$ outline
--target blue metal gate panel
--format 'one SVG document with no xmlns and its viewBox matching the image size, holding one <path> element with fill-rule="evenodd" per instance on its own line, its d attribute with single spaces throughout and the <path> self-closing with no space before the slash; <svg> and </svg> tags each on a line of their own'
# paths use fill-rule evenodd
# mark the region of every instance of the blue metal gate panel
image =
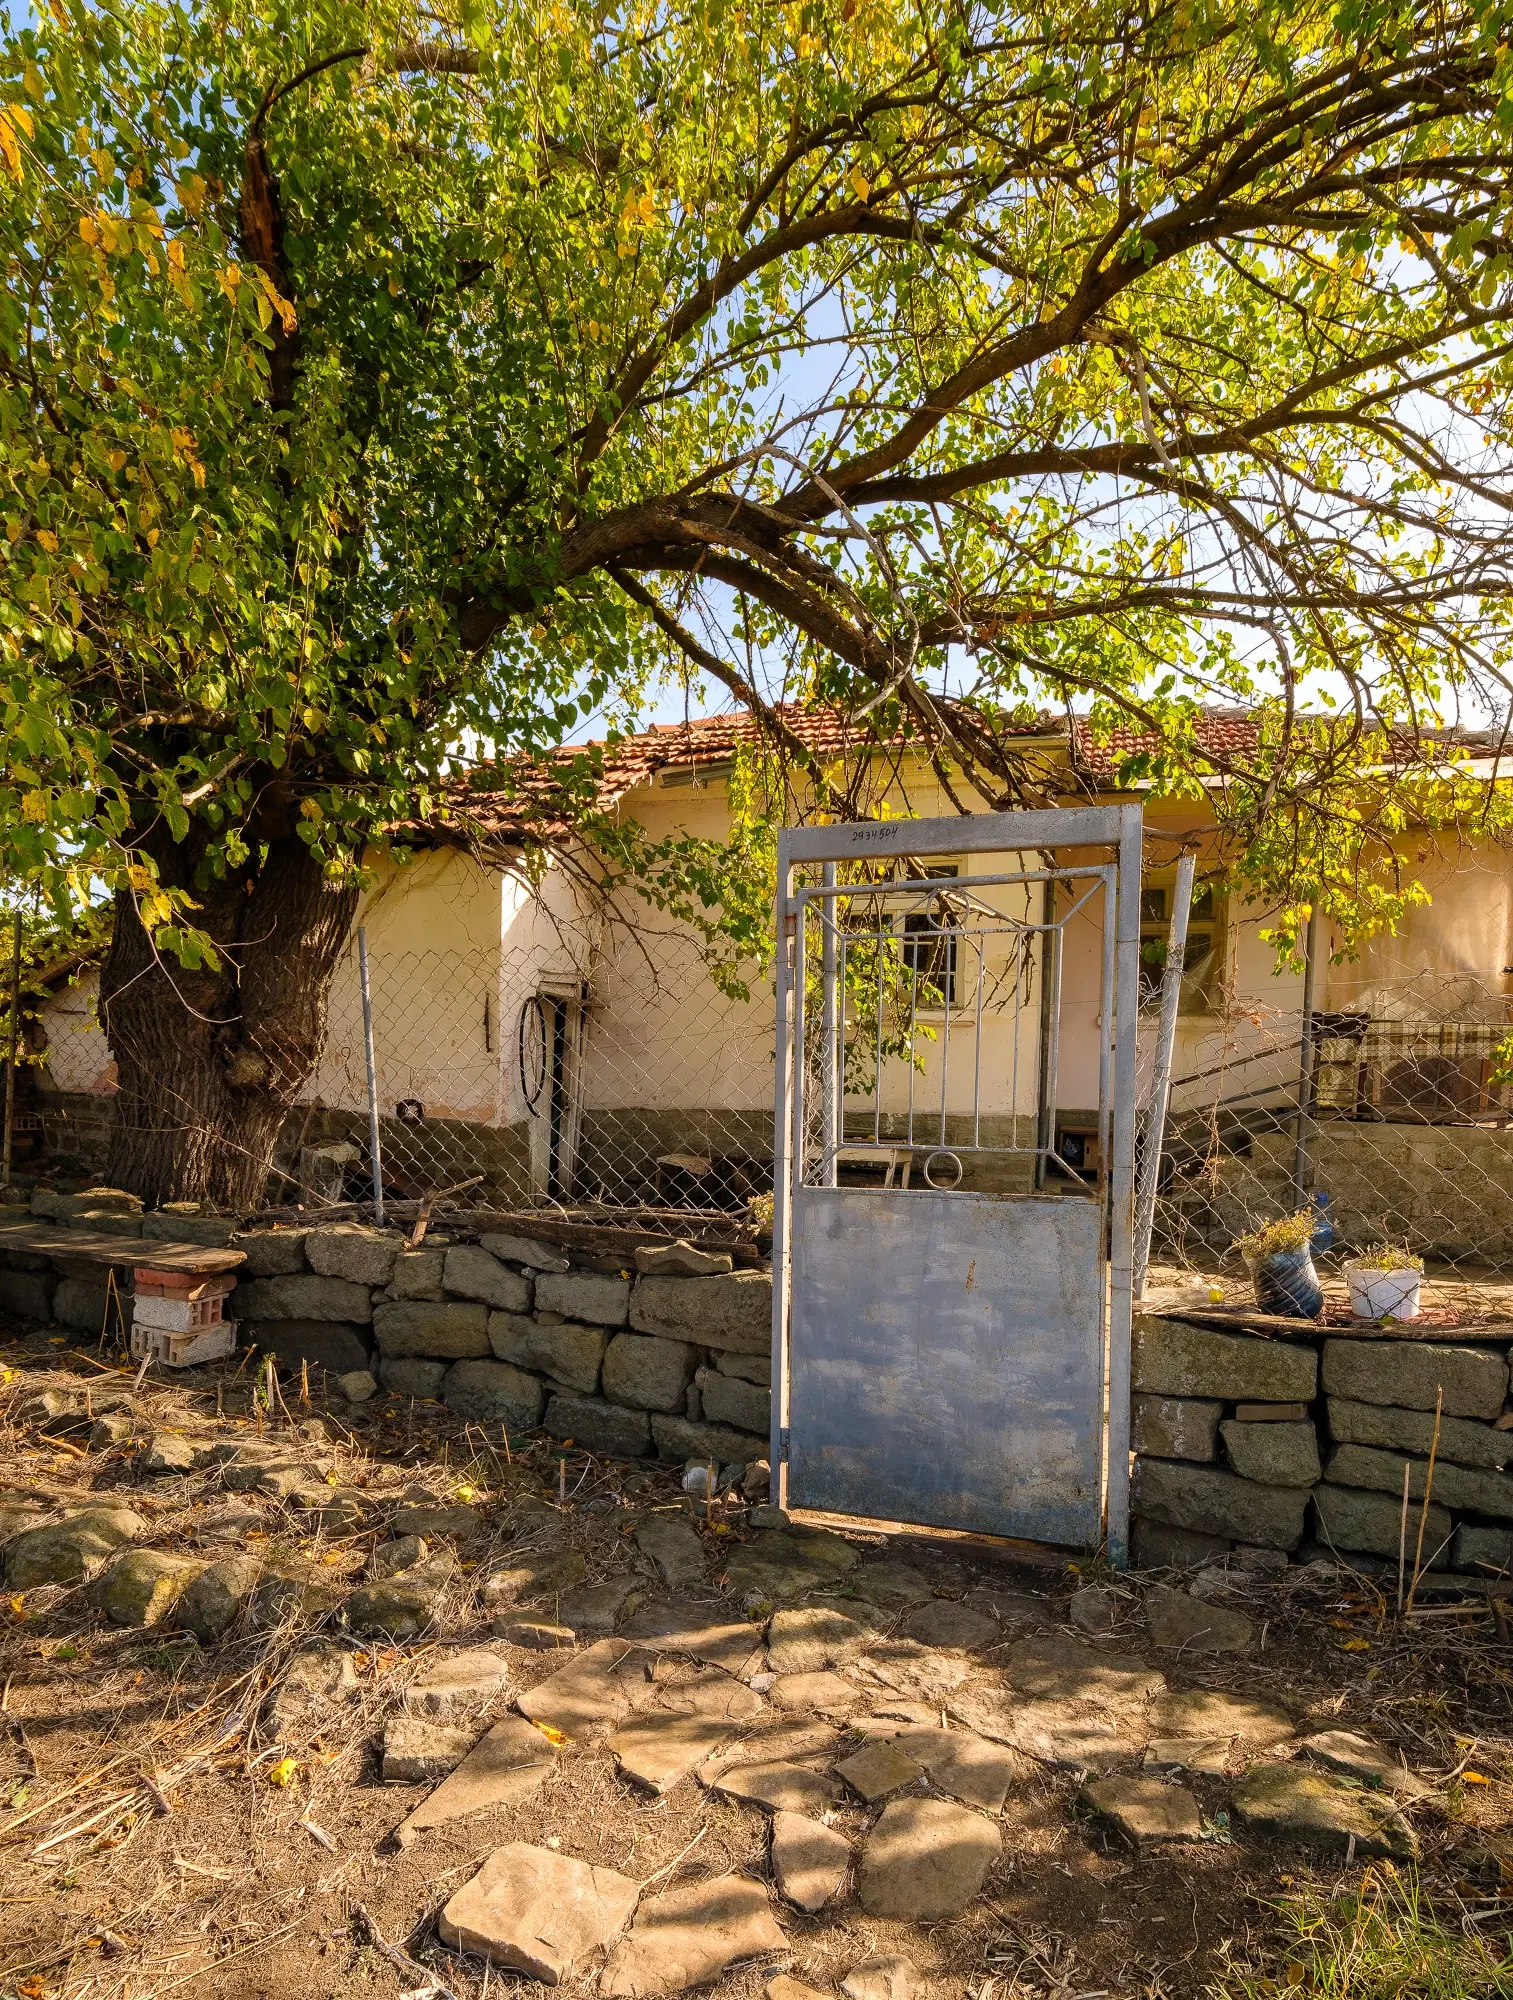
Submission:
<svg viewBox="0 0 1513 2000">
<path fill-rule="evenodd" d="M 803 1186 L 794 1191 L 789 1337 L 788 1500 L 794 1507 L 990 1533 L 1075 1548 L 1096 1547 L 1102 1532 L 1103 1284 L 1100 1204 L 1090 1200 Z"/>
</svg>

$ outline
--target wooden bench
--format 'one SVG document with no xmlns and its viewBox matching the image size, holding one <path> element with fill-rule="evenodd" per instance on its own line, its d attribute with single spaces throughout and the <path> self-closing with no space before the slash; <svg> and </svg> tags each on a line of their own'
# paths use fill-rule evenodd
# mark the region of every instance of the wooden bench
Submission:
<svg viewBox="0 0 1513 2000">
<path fill-rule="evenodd" d="M 245 1262 L 245 1251 L 125 1235 L 115 1235 L 57 1226 L 44 1221 L 28 1222 L 0 1222 L 0 1250 L 94 1262 L 103 1267 L 143 1267 L 203 1276 L 233 1271 Z"/>
</svg>

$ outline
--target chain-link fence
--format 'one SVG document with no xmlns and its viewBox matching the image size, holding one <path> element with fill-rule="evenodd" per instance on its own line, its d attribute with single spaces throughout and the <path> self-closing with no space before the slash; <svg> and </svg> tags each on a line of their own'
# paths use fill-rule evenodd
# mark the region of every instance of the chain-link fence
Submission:
<svg viewBox="0 0 1513 2000">
<path fill-rule="evenodd" d="M 1161 1166 L 1153 1255 L 1188 1269 L 1244 1271 L 1232 1247 L 1240 1236 L 1323 1195 L 1337 1255 L 1390 1241 L 1418 1253 L 1439 1275 L 1474 1282 L 1513 1273 L 1513 1086 L 1502 1074 L 1500 1050 L 1513 1020 L 1509 999 L 1467 978 L 1423 975 L 1374 987 L 1341 1011 L 1300 1012 L 1230 1004 L 1187 1038 L 1175 1075 Z"/>
</svg>

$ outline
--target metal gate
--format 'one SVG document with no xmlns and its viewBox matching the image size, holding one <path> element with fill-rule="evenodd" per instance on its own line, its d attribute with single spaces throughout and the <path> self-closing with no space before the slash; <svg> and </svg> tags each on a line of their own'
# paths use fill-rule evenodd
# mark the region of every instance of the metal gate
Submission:
<svg viewBox="0 0 1513 2000">
<path fill-rule="evenodd" d="M 803 828 L 783 833 L 779 849 L 773 1448 L 781 1504 L 855 1519 L 935 1526 L 1087 1550 L 1105 1540 L 1112 1561 L 1126 1560 L 1136 1027 L 1139 992 L 1141 815 L 1137 805 Z"/>
</svg>

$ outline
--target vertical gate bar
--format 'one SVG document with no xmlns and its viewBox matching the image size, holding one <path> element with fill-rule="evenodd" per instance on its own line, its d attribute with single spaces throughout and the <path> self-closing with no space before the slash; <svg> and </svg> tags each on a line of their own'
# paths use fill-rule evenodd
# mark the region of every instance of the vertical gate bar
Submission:
<svg viewBox="0 0 1513 2000">
<path fill-rule="evenodd" d="M 983 936 L 979 932 L 977 942 L 979 964 L 978 968 L 974 1034 L 973 1133 L 972 1143 L 974 1150 L 980 1149 L 980 1104 L 981 1082 L 983 989 L 985 969 L 985 947 Z M 1017 1016 L 1016 1012 L 1016 1043 L 1015 1066 L 1017 1071 Z"/>
<path fill-rule="evenodd" d="M 1133 1296 L 1137 1299 L 1144 1296 L 1149 1260 L 1162 1147 L 1170 1097 L 1174 1045 L 1185 960 L 1187 931 L 1196 856 L 1186 851 L 1178 859 L 1170 919 L 1167 957 L 1163 975 L 1161 1011 L 1154 1062 L 1150 1102 L 1143 1132 L 1143 1150 L 1138 1159 L 1134 1235 Z"/>
<path fill-rule="evenodd" d="M 1302 999 L 1302 1032 L 1292 1174 L 1294 1209 L 1301 1209 L 1304 1203 L 1309 1172 L 1309 1110 L 1312 1093 L 1314 1040 L 1313 1023 L 1319 929 L 1319 908 L 1315 898 L 1305 935 L 1304 985 Z"/>
<path fill-rule="evenodd" d="M 775 1505 L 787 1503 L 787 1465 L 782 1443 L 788 1420 L 787 1336 L 791 1261 L 791 1203 L 790 1108 L 793 1080 L 793 1051 L 791 981 L 788 950 L 792 869 L 787 857 L 787 834 L 780 832 L 776 906 L 776 989 L 772 1263 L 773 1289 L 771 1362 L 772 1382 L 770 1428 L 770 1493 Z"/>
<path fill-rule="evenodd" d="M 884 953 L 883 949 L 884 927 L 883 911 L 879 909 L 876 954 L 876 981 L 877 993 L 874 1080 L 873 1145 L 881 1145 L 881 1086 L 883 1066 L 883 971 Z"/>
<path fill-rule="evenodd" d="M 1053 1018 L 1053 966 L 1056 933 L 1052 929 L 1056 891 L 1056 877 L 1048 872 L 1042 887 L 1039 969 L 1039 1032 L 1037 1052 L 1036 1154 L 1034 1180 L 1035 1191 L 1042 1191 L 1046 1184 L 1049 1153 L 1054 1141 L 1054 1105 L 1050 1073 Z"/>
<path fill-rule="evenodd" d="M 1112 1167 L 1110 1177 L 1110 1272 L 1107 1409 L 1107 1477 L 1106 1528 L 1108 1559 L 1117 1568 L 1127 1567 L 1129 1554 L 1129 1466 L 1131 1325 L 1132 1313 L 1133 1160 L 1139 959 L 1139 926 L 1142 844 L 1142 810 L 1138 805 L 1121 808 L 1118 874 L 1115 1088 Z"/>
<path fill-rule="evenodd" d="M 793 1082 L 791 1096 L 792 1135 L 792 1168 L 795 1190 L 803 1188 L 807 1183 L 809 1161 L 806 1128 L 807 1110 L 807 928 L 810 912 L 807 899 L 801 891 L 792 900 L 794 920 L 794 958 L 792 995 L 793 1017 Z"/>
<path fill-rule="evenodd" d="M 938 912 L 935 919 L 935 933 L 943 945 L 942 957 L 945 961 L 943 993 L 944 1005 L 941 1038 L 941 1084 L 940 1145 L 945 1148 L 947 1141 L 947 1103 L 948 1091 L 951 1013 L 951 1000 L 954 990 L 954 966 L 950 957 L 950 936 L 943 930 Z"/>
<path fill-rule="evenodd" d="M 365 926 L 358 926 L 359 965 L 370 1138 L 370 1161 L 376 1225 L 383 1228 L 385 1220 L 381 1149 L 368 956 Z"/>
<path fill-rule="evenodd" d="M 1104 916 L 1100 1003 L 1098 1148 L 1097 1186 L 1106 1190 L 1110 1158 L 1111 1136 L 1111 1098 L 1113 1047 L 1117 1014 L 1116 991 L 1118 874 L 1116 869 L 1104 877 Z"/>
<path fill-rule="evenodd" d="M 6 1069 L 6 1089 L 3 1136 L 0 1142 L 0 1189 L 9 1189 L 13 1167 L 14 1141 L 18 1076 L 19 1020 L 23 924 L 22 912 L 18 904 L 13 916 L 12 943 L 8 998 L 9 1015 Z"/>
<path fill-rule="evenodd" d="M 822 1145 L 820 1185 L 836 1186 L 837 1109 L 836 1094 L 836 910 L 834 894 L 827 894 L 818 901 L 822 928 L 822 1004 L 821 1049 Z M 823 863 L 822 878 L 824 889 L 833 891 L 836 884 L 836 865 L 833 860 Z"/>
</svg>

